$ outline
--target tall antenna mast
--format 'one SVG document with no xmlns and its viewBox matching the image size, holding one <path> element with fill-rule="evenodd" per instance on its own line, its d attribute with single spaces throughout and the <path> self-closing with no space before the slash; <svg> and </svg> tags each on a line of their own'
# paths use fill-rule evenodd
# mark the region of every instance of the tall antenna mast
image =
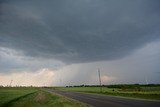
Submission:
<svg viewBox="0 0 160 107">
<path fill-rule="evenodd" d="M 99 80 L 100 90 L 102 93 L 102 87 L 101 80 L 100 69 L 98 67 L 98 72 Z"/>
<path fill-rule="evenodd" d="M 62 79 L 60 79 L 60 86 L 62 86 Z"/>
</svg>

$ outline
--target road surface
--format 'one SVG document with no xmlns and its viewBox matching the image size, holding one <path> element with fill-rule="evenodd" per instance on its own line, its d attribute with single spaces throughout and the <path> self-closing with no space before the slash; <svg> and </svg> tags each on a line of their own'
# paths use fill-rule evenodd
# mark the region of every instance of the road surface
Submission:
<svg viewBox="0 0 160 107">
<path fill-rule="evenodd" d="M 117 97 L 107 96 L 100 95 L 90 94 L 77 92 L 67 91 L 60 91 L 48 90 L 49 92 L 53 92 L 70 98 L 75 99 L 81 102 L 86 103 L 94 107 L 160 107 L 160 101 L 154 101 L 142 100 L 130 99 Z"/>
</svg>

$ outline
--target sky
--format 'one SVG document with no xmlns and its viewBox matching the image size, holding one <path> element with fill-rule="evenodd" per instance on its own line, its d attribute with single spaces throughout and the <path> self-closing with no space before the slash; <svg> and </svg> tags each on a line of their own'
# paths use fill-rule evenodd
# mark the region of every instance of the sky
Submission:
<svg viewBox="0 0 160 107">
<path fill-rule="evenodd" d="M 160 82 L 160 24 L 160 0 L 81 0 L 0 0 L 0 85 L 10 85 L 10 81 L 13 80 L 12 85 L 14 86 L 18 85 L 27 86 L 33 85 L 34 86 L 55 86 L 78 85 L 95 85 L 99 84 L 98 79 L 98 74 L 97 69 L 100 68 L 101 74 L 102 84 L 106 85 L 111 84 L 133 84 L 137 83 L 144 84 L 150 83 L 159 84 Z"/>
</svg>

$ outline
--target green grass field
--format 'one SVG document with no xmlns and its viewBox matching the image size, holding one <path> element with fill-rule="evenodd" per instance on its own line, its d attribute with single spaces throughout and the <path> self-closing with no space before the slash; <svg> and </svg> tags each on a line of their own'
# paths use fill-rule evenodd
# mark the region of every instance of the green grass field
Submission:
<svg viewBox="0 0 160 107">
<path fill-rule="evenodd" d="M 134 98 L 149 99 L 160 100 L 160 86 L 133 86 L 129 87 L 131 86 L 127 87 L 129 86 L 125 87 L 126 86 L 122 87 L 118 87 L 114 88 L 112 87 L 110 88 L 106 87 L 102 87 L 102 91 L 101 93 L 100 87 L 57 87 L 53 89 L 68 91 L 75 91 L 82 92 L 93 93 L 98 94 L 109 95 L 118 96 L 129 97 Z"/>
<path fill-rule="evenodd" d="M 50 106 L 57 107 L 86 107 L 87 105 L 74 100 L 70 99 L 60 96 L 54 95 L 50 93 L 45 91 L 38 88 L 22 88 L 24 87 L 18 88 L 13 88 L 9 87 L 7 88 L 0 88 L 0 107 L 52 107 Z"/>
</svg>

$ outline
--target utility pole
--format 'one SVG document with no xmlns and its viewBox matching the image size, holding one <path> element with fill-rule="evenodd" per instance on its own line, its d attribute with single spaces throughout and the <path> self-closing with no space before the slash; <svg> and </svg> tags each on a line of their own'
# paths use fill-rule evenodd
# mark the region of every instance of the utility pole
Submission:
<svg viewBox="0 0 160 107">
<path fill-rule="evenodd" d="M 102 87 L 101 80 L 100 69 L 98 67 L 98 73 L 99 79 L 100 91 L 101 93 L 102 91 Z"/>
<path fill-rule="evenodd" d="M 11 80 L 10 85 L 11 88 L 11 85 L 13 81 L 14 80 Z"/>
<path fill-rule="evenodd" d="M 148 86 L 148 81 L 146 76 L 145 79 L 146 83 Z"/>
</svg>

